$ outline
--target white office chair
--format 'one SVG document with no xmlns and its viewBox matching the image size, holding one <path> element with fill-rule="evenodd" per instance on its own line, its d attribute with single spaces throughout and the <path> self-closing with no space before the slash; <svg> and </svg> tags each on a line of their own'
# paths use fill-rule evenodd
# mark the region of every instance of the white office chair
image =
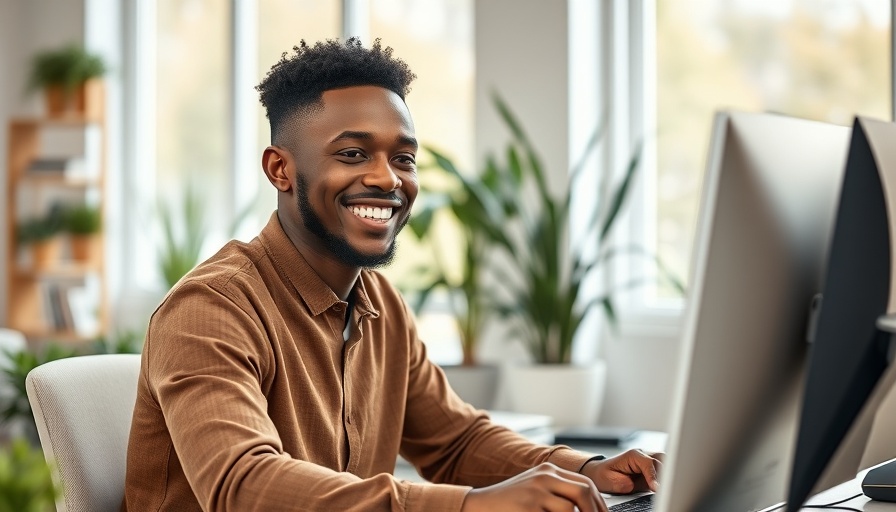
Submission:
<svg viewBox="0 0 896 512">
<path fill-rule="evenodd" d="M 140 362 L 140 354 L 110 354 L 73 357 L 50 362 L 33 369 L 27 376 L 26 387 L 45 457 L 56 466 L 63 493 L 57 502 L 57 510 L 62 512 L 100 511 L 119 511 L 124 492 L 127 444 L 135 401 Z"/>
</svg>

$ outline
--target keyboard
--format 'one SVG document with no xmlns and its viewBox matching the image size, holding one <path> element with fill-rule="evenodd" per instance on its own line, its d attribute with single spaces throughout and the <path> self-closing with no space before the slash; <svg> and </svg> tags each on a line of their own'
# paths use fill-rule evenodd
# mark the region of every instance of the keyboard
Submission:
<svg viewBox="0 0 896 512">
<path fill-rule="evenodd" d="M 632 500 L 609 507 L 609 512 L 653 512 L 652 502 L 653 494 L 648 494 Z"/>
</svg>

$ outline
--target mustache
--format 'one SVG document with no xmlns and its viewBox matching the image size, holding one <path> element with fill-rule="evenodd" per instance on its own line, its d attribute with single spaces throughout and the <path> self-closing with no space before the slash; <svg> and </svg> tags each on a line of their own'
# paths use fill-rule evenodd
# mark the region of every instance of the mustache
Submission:
<svg viewBox="0 0 896 512">
<path fill-rule="evenodd" d="M 396 201 L 403 205 L 404 201 L 394 193 L 363 192 L 355 194 L 343 196 L 341 201 L 345 207 L 349 201 L 364 199 L 376 199 L 390 201 Z"/>
</svg>

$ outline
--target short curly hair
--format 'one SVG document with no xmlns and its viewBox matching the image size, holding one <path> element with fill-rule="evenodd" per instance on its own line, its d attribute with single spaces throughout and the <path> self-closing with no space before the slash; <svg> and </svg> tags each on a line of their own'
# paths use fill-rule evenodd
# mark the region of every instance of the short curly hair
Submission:
<svg viewBox="0 0 896 512">
<path fill-rule="evenodd" d="M 370 49 L 365 49 L 358 38 L 354 37 L 342 42 L 333 38 L 310 46 L 302 39 L 299 46 L 293 47 L 294 53 L 290 57 L 285 51 L 256 89 L 260 94 L 260 101 L 265 108 L 270 122 L 272 143 L 277 144 L 286 123 L 297 115 L 301 117 L 320 107 L 322 94 L 326 91 L 346 87 L 366 85 L 380 86 L 396 93 L 403 100 L 410 91 L 410 84 L 416 77 L 405 62 L 392 55 L 393 51 L 391 47 L 382 48 L 380 39 L 376 39 Z"/>
</svg>

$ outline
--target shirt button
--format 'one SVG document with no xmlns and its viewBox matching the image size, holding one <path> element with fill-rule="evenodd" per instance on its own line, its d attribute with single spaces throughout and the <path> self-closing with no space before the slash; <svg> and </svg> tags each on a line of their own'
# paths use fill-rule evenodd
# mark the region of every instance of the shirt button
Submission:
<svg viewBox="0 0 896 512">
<path fill-rule="evenodd" d="M 346 416 L 346 419 L 347 423 L 351 424 L 351 418 L 350 414 Z"/>
<path fill-rule="evenodd" d="M 343 310 L 343 308 L 341 304 L 337 304 L 333 306 L 333 310 L 336 312 L 342 312 Z"/>
</svg>

